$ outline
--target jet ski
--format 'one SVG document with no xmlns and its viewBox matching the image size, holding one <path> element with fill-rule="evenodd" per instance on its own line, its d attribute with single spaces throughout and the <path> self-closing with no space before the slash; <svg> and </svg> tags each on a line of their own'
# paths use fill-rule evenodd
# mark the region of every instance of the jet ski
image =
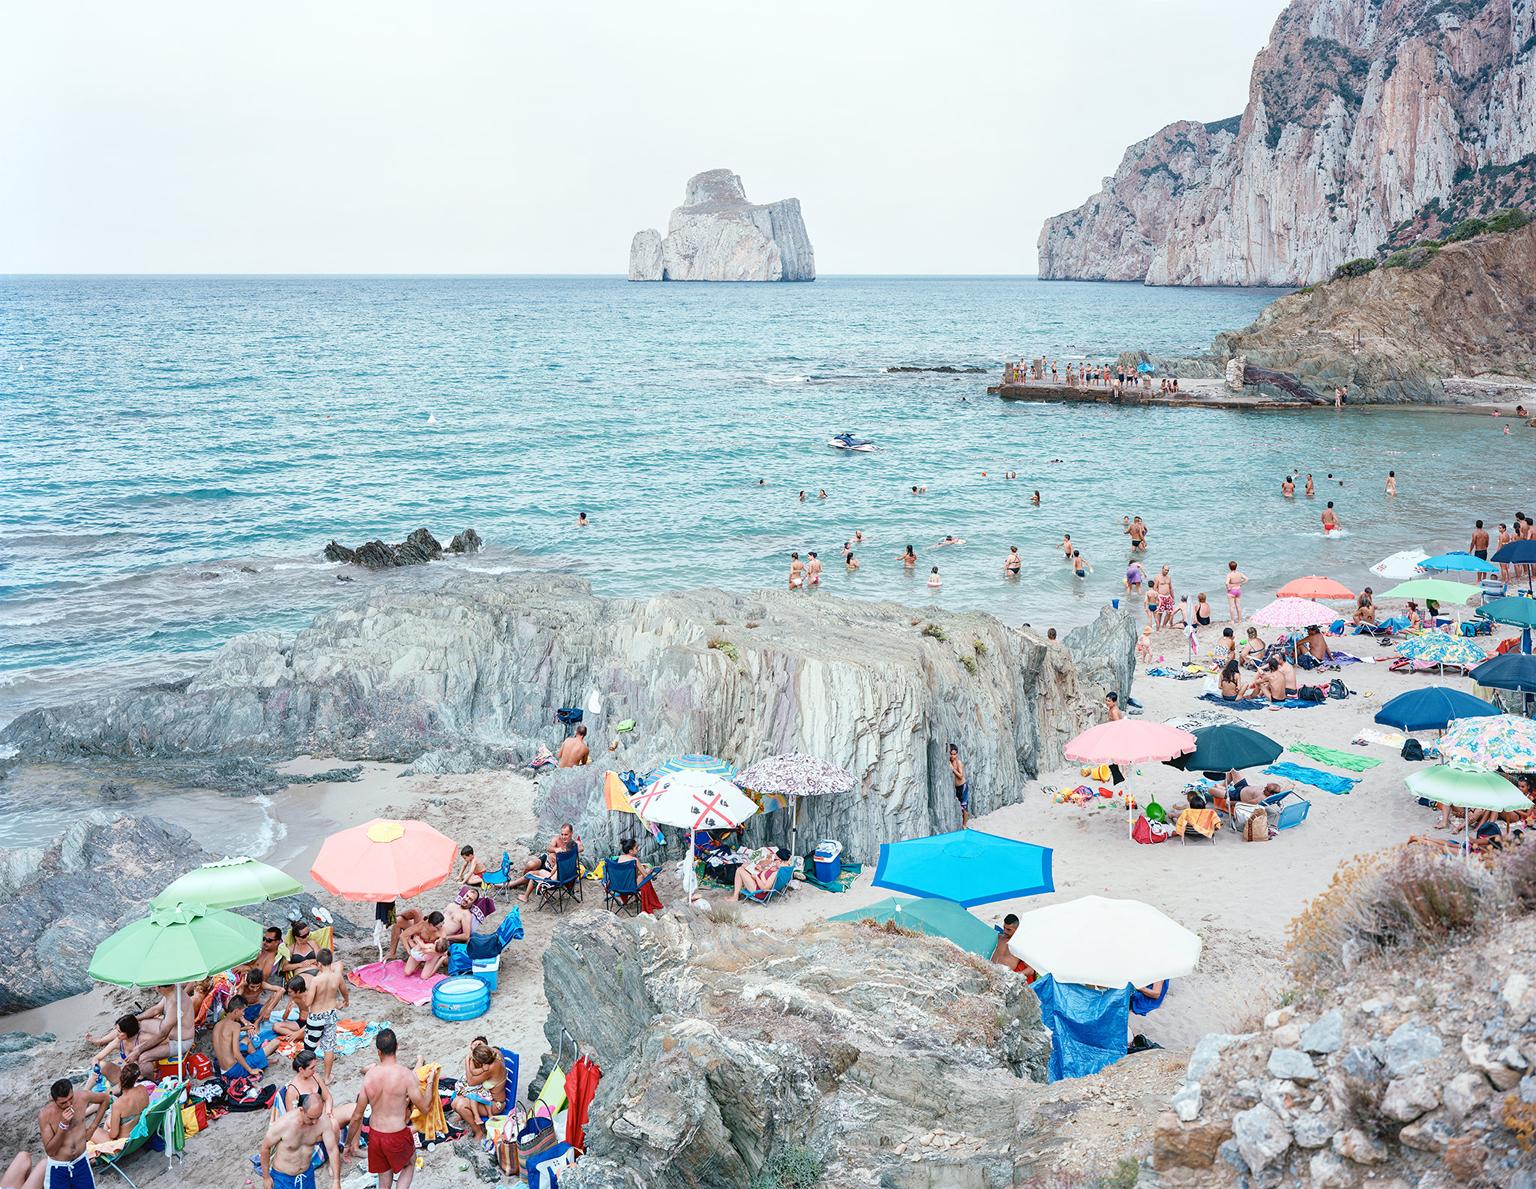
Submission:
<svg viewBox="0 0 1536 1189">
<path fill-rule="evenodd" d="M 872 439 L 860 438 L 845 432 L 829 439 L 827 444 L 833 448 L 857 452 L 873 452 L 876 448 L 875 443 Z"/>
</svg>

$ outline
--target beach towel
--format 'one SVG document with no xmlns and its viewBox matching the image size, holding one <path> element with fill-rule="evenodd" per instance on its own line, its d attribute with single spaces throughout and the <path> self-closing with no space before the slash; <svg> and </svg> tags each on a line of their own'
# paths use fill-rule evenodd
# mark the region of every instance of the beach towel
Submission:
<svg viewBox="0 0 1536 1189">
<path fill-rule="evenodd" d="M 393 996 L 402 1002 L 415 1006 L 422 1006 L 431 1002 L 433 988 L 448 976 L 438 973 L 427 980 L 415 975 L 407 977 L 403 972 L 404 963 L 401 959 L 388 962 L 378 962 L 356 967 L 347 974 L 348 980 L 355 986 L 376 990 Z"/>
<path fill-rule="evenodd" d="M 1379 759 L 1308 743 L 1292 744 L 1288 750 L 1308 757 L 1318 762 L 1347 771 L 1359 773 L 1364 772 L 1380 764 Z"/>
<path fill-rule="evenodd" d="M 1307 708 L 1324 704 L 1323 702 L 1311 702 L 1297 698 L 1278 702 L 1271 702 L 1265 699 L 1225 699 L 1216 695 L 1204 694 L 1200 698 L 1230 709 L 1249 711 L 1265 710 L 1271 707 L 1286 708 Z"/>
<path fill-rule="evenodd" d="M 373 1021 L 358 1019 L 340 1019 L 336 1025 L 335 1052 L 340 1056 L 348 1056 L 371 1046 L 378 1032 L 383 1029 L 393 1027 L 389 1020 Z M 291 1058 L 303 1048 L 304 1036 L 300 1033 L 280 1041 L 276 1048 L 276 1052 Z"/>
<path fill-rule="evenodd" d="M 602 1074 L 597 1064 L 585 1057 L 580 1057 L 572 1066 L 566 1078 L 566 1091 L 569 1100 L 566 1123 L 565 1142 L 578 1152 L 584 1151 L 584 1133 L 588 1118 L 588 1112 Z"/>
<path fill-rule="evenodd" d="M 1056 982 L 1052 975 L 1045 975 L 1032 984 L 1041 1008 L 1042 1020 L 1051 1031 L 1052 1040 L 1048 1071 L 1049 1081 L 1092 1075 L 1123 1057 L 1127 1051 L 1127 1029 L 1130 986 L 1109 990 L 1094 990 L 1082 985 Z"/>
<path fill-rule="evenodd" d="M 1406 735 L 1401 732 L 1392 730 L 1384 731 L 1373 728 L 1365 728 L 1360 731 L 1354 741 L 1372 743 L 1388 747 L 1394 750 L 1400 750 L 1406 739 Z"/>
<path fill-rule="evenodd" d="M 829 892 L 839 893 L 846 892 L 862 871 L 862 865 L 857 863 L 843 862 L 840 876 L 836 881 L 824 882 L 814 877 L 814 866 L 809 857 L 807 857 L 805 876 L 805 882 Z"/>
<path fill-rule="evenodd" d="M 1329 658 L 1332 663 L 1339 666 L 1362 663 L 1362 659 L 1353 655 L 1337 651 L 1330 651 Z"/>
<path fill-rule="evenodd" d="M 1276 775 L 1288 780 L 1310 785 L 1336 795 L 1343 795 L 1351 792 L 1358 779 L 1340 776 L 1317 769 L 1288 762 L 1281 762 L 1262 769 L 1265 774 Z"/>
<path fill-rule="evenodd" d="M 1191 829 L 1207 838 L 1213 838 L 1220 825 L 1218 814 L 1213 809 L 1185 809 L 1180 814 L 1174 826 L 1174 832 L 1183 838 L 1187 829 Z"/>
</svg>

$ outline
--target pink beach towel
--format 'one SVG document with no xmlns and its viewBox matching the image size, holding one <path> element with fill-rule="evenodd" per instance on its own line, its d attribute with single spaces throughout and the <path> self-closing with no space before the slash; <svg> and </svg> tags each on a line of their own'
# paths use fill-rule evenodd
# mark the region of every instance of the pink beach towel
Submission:
<svg viewBox="0 0 1536 1189">
<path fill-rule="evenodd" d="M 347 976 L 352 985 L 376 990 L 389 994 L 403 1002 L 415 1006 L 422 1006 L 431 1002 L 433 988 L 447 976 L 439 973 L 426 979 L 413 975 L 408 977 L 403 973 L 404 962 L 400 960 L 386 962 L 378 962 L 357 967 L 350 971 Z"/>
</svg>

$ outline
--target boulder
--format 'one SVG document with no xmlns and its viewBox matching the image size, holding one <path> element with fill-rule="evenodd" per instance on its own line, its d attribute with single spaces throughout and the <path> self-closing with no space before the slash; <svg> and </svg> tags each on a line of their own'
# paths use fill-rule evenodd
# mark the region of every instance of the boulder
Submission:
<svg viewBox="0 0 1536 1189">
<path fill-rule="evenodd" d="M 1233 1118 L 1233 1140 L 1250 1171 L 1259 1173 L 1277 1161 L 1291 1145 L 1292 1138 L 1284 1122 L 1275 1111 L 1263 1104 L 1249 1110 L 1238 1112 Z"/>
<path fill-rule="evenodd" d="M 418 528 L 410 533 L 405 540 L 395 545 L 376 539 L 351 550 L 333 540 L 324 548 L 324 556 L 329 561 L 358 565 L 375 570 L 422 564 L 440 559 L 446 551 L 428 529 Z M 453 538 L 447 552 L 458 554 L 478 552 L 484 542 L 473 528 L 464 530 Z"/>
<path fill-rule="evenodd" d="M 587 1132 L 587 1155 L 605 1170 L 622 1168 L 647 1185 L 685 1184 L 710 1189 L 752 1184 L 789 1150 L 808 1149 L 835 1160 L 845 1183 L 912 1183 L 951 1184 L 968 1168 L 993 1168 L 1009 1176 L 1019 1121 L 1021 1079 L 1044 1081 L 1050 1043 L 1035 998 L 1024 981 L 941 940 L 840 923 L 812 923 L 793 935 L 678 914 L 625 920 L 604 912 L 577 914 L 554 936 L 544 956 L 544 987 L 550 1010 L 545 1032 L 552 1050 L 569 1051 L 574 1036 L 603 1069 Z M 908 1133 L 910 1151 L 898 1155 L 888 1137 Z M 595 1185 L 633 1184 L 607 1170 Z"/>
<path fill-rule="evenodd" d="M 740 178 L 727 169 L 714 169 L 694 176 L 687 184 L 684 203 L 673 211 L 666 237 L 651 228 L 637 233 L 631 243 L 628 279 L 641 281 L 814 281 L 814 254 L 804 226 L 798 199 L 790 198 L 765 205 L 748 202 Z"/>
<path fill-rule="evenodd" d="M 1300 1045 L 1305 1051 L 1316 1054 L 1327 1054 L 1337 1051 L 1342 1044 L 1343 1032 L 1343 1016 L 1341 1010 L 1333 1009 L 1325 1013 L 1303 1031 L 1299 1040 Z"/>
</svg>

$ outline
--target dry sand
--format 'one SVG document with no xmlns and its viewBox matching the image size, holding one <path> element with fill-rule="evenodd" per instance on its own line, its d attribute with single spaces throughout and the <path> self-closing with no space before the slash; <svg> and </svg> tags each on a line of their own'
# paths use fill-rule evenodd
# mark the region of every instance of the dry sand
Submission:
<svg viewBox="0 0 1536 1189">
<path fill-rule="evenodd" d="M 1339 674 L 1301 675 L 1309 683 L 1340 675 L 1357 696 L 1315 708 L 1228 714 L 1286 744 L 1306 741 L 1381 759 L 1345 797 L 1300 786 L 1312 803 L 1310 820 L 1264 844 L 1249 844 L 1225 830 L 1216 839 L 1137 846 L 1128 839 L 1124 814 L 1107 805 L 1053 804 L 1047 789 L 1082 782 L 1076 768 L 1047 773 L 1026 788 L 1021 803 L 972 821 L 973 827 L 1053 847 L 1056 893 L 976 909 L 988 923 L 1065 898 L 1094 893 L 1143 899 L 1200 933 L 1206 945 L 1198 972 L 1175 983 L 1164 1006 L 1144 1023 L 1144 1031 L 1169 1051 L 1124 1061 L 1098 1078 L 1029 1089 L 1026 1098 L 1043 1122 L 1062 1119 L 1060 1128 L 1047 1127 L 1039 1147 L 1070 1167 L 1103 1168 L 1114 1154 L 1138 1151 L 1154 1107 L 1176 1085 L 1189 1047 L 1205 1032 L 1235 1030 L 1267 1010 L 1285 983 L 1283 949 L 1286 925 L 1327 884 L 1340 861 L 1433 830 L 1436 814 L 1417 805 L 1401 783 L 1412 766 L 1386 746 L 1351 747 L 1350 741 L 1388 697 L 1441 679 L 1427 675 L 1397 674 L 1376 663 L 1348 666 Z M 375 815 L 421 816 L 493 861 L 506 848 L 519 860 L 527 853 L 519 841 L 533 833 L 532 780 L 504 773 L 401 777 L 396 766 L 369 764 L 358 782 L 293 786 L 273 800 L 287 832 L 271 857 L 296 875 L 306 872 L 323 835 Z M 522 914 L 528 936 L 505 954 L 491 1013 L 477 1021 L 450 1025 L 378 993 L 354 990 L 350 1015 L 389 1020 L 400 1034 L 402 1054 L 441 1062 L 449 1074 L 460 1066 L 470 1038 L 482 1032 L 523 1055 L 522 1089 L 545 1050 L 542 951 L 564 917 L 532 908 Z M 14 1143 L 28 1132 L 39 1085 L 84 1061 L 86 1049 L 75 1038 L 83 1020 L 100 1030 L 134 995 L 104 989 L 27 1015 L 25 1026 L 53 1028 L 61 1037 L 23 1067 L 0 1076 L 0 1088 L 19 1109 L 9 1112 L 4 1134 Z M 266 1120 L 232 1114 L 189 1141 L 173 1183 L 241 1185 Z M 799 883 L 780 902 L 738 910 L 743 924 L 788 930 L 890 895 L 870 886 L 871 863 L 847 894 L 833 895 Z M 1164 721 L 1221 708 L 1198 699 L 1204 683 L 1138 676 L 1134 692 L 1147 720 Z M 1159 763 L 1137 768 L 1134 788 L 1169 803 L 1185 781 L 1184 774 Z M 428 1155 L 416 1185 L 470 1184 L 458 1154 L 440 1149 Z M 354 1095 L 367 1057 L 361 1054 L 337 1061 L 334 1091 L 342 1100 Z M 1335 646 L 1369 659 L 1391 655 L 1367 637 L 1346 637 Z M 132 1163 L 135 1180 L 163 1178 L 164 1161 L 145 1153 Z M 684 903 L 673 863 L 659 885 L 669 911 Z M 376 958 L 370 942 L 342 946 L 349 966 Z M 1182 655 L 1182 633 L 1162 633 L 1153 652 Z M 368 908 L 331 902 L 333 909 L 370 928 Z M 296 773 L 334 767 L 335 762 L 303 758 L 289 768 Z M 434 908 L 444 897 L 429 893 L 419 903 Z M 1326 769 L 1302 755 L 1281 758 Z M 1213 643 L 1221 624 L 1201 633 Z M 1444 681 L 1471 689 L 1463 677 Z M 725 895 L 705 891 L 713 905 Z"/>
</svg>

